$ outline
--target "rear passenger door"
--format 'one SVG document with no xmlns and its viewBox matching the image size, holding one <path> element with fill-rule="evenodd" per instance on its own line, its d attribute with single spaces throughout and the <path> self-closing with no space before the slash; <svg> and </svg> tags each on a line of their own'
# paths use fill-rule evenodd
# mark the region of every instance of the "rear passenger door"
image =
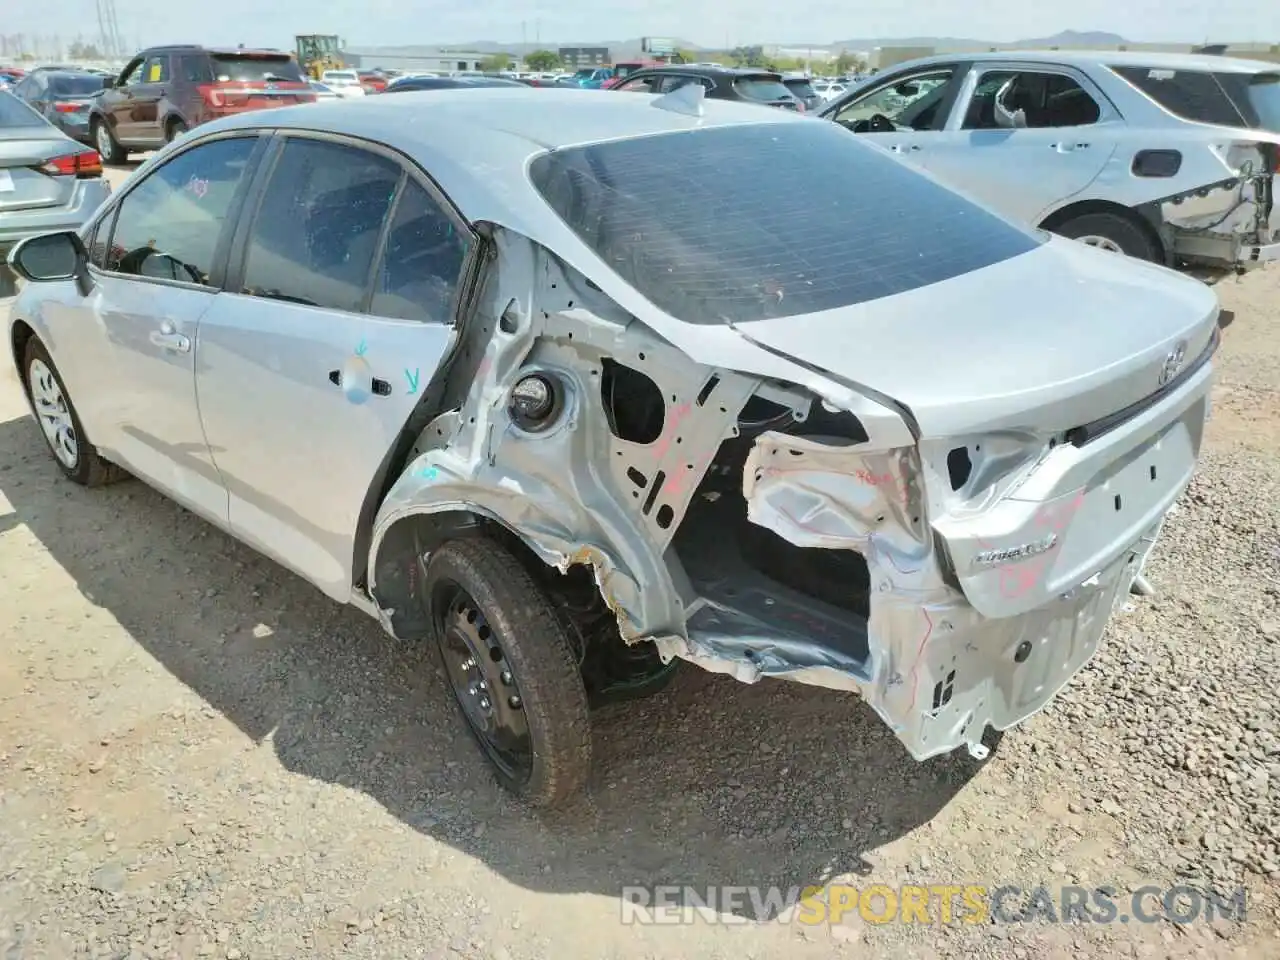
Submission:
<svg viewBox="0 0 1280 960">
<path fill-rule="evenodd" d="M 197 387 L 205 432 L 227 489 L 231 531 L 342 602 L 349 600 L 355 539 L 365 502 L 400 431 L 452 343 L 457 303 L 470 267 L 473 235 L 432 183 L 390 151 L 357 141 L 292 133 L 278 138 L 233 241 L 227 290 L 201 322 Z"/>
<path fill-rule="evenodd" d="M 1009 217 L 1035 225 L 1053 210 L 1085 189 L 1099 174 L 1115 150 L 1124 122 L 1106 97 L 1083 74 L 1066 67 L 982 63 L 973 70 L 944 131 L 934 135 L 926 160 L 928 171 Z M 1019 127 L 1003 126 L 997 114 L 998 102 L 1020 114 Z"/>
</svg>

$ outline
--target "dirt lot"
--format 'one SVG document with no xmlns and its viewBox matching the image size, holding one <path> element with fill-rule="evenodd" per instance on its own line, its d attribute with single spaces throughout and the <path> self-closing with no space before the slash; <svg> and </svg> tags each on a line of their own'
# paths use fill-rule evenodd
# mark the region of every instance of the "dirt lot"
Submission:
<svg viewBox="0 0 1280 960">
<path fill-rule="evenodd" d="M 1280 957 L 1280 720 L 1280 269 L 1217 286 L 1229 317 L 1204 465 L 1170 522 L 1148 572 L 1159 596 L 1135 601 L 1112 625 L 1105 650 L 1046 712 L 1007 736 L 994 758 L 980 766 L 956 756 L 917 765 L 857 699 L 776 681 L 748 686 L 686 668 L 660 697 L 603 711 L 596 726 L 597 773 L 587 800 L 563 816 L 535 817 L 498 791 L 456 715 L 431 655 L 387 641 L 377 627 L 135 482 L 89 492 L 59 479 L 10 369 L 0 375 L 0 957 L 311 957 L 644 958 L 891 957 Z M 839 924 L 624 926 L 618 898 L 628 883 L 819 885 L 840 877 L 852 883 L 1118 887 L 1185 883 L 1203 890 L 1248 888 L 1245 922 L 867 924 L 853 911 Z"/>
</svg>

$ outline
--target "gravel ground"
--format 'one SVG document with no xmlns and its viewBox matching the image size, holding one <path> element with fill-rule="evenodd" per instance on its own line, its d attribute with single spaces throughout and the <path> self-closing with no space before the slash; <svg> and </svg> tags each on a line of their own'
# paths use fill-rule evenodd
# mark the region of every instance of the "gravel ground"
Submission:
<svg viewBox="0 0 1280 960">
<path fill-rule="evenodd" d="M 748 687 L 686 668 L 660 697 L 605 710 L 596 723 L 597 772 L 586 801 L 564 815 L 534 817 L 497 789 L 458 720 L 432 658 L 384 639 L 377 627 L 135 482 L 90 492 L 57 479 L 10 371 L 0 375 L 0 957 L 365 957 L 588 958 L 951 957 L 1280 956 L 1280 729 L 1276 701 L 1280 669 L 1280 270 L 1218 285 L 1230 318 L 1203 467 L 1169 523 L 1148 572 L 1159 595 L 1137 599 L 1114 621 L 1102 652 L 1046 712 L 1006 736 L 994 758 L 980 766 L 956 756 L 915 764 L 865 706 L 844 695 L 771 681 Z M 839 877 L 865 884 L 1111 885 L 1122 890 L 1181 882 L 1206 890 L 1248 889 L 1245 923 L 872 925 L 853 917 L 833 926 L 786 924 L 624 926 L 619 893 L 625 883 L 818 885 Z"/>
</svg>

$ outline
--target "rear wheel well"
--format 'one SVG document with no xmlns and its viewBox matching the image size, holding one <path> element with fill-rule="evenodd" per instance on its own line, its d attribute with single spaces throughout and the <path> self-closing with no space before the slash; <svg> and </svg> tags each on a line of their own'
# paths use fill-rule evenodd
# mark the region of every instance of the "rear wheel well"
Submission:
<svg viewBox="0 0 1280 960">
<path fill-rule="evenodd" d="M 1156 224 L 1139 210 L 1117 203 L 1105 200 L 1091 199 L 1069 204 L 1046 217 L 1038 226 L 1046 231 L 1055 232 L 1066 223 L 1078 217 L 1090 214 L 1107 213 L 1121 217 L 1132 223 L 1144 232 L 1155 246 L 1162 260 L 1169 262 L 1169 252 L 1166 244 Z"/>
</svg>

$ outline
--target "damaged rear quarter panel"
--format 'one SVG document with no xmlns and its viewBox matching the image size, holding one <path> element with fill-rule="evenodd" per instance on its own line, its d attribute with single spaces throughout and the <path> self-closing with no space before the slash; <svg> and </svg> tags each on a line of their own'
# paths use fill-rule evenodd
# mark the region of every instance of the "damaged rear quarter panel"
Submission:
<svg viewBox="0 0 1280 960">
<path fill-rule="evenodd" d="M 391 529 L 416 517 L 464 510 L 496 520 L 519 536 L 541 559 L 563 571 L 574 564 L 589 564 L 625 639 L 673 639 L 683 646 L 685 602 L 662 556 L 704 471 L 722 439 L 735 433 L 738 412 L 760 379 L 698 364 L 657 336 L 555 257 L 516 234 L 497 234 L 499 267 L 493 273 L 461 363 L 472 366 L 470 387 L 457 414 L 445 414 L 427 429 L 417 454 L 387 496 L 375 522 L 371 591 L 383 609 L 412 601 L 379 590 L 376 570 L 385 569 L 380 551 Z M 611 432 L 602 397 L 601 381 L 606 357 L 642 372 L 660 389 L 666 410 L 661 434 L 649 444 L 620 439 Z M 549 373 L 564 390 L 564 408 L 555 425 L 544 432 L 528 433 L 513 423 L 507 411 L 510 388 L 520 377 L 533 372 Z"/>
</svg>

